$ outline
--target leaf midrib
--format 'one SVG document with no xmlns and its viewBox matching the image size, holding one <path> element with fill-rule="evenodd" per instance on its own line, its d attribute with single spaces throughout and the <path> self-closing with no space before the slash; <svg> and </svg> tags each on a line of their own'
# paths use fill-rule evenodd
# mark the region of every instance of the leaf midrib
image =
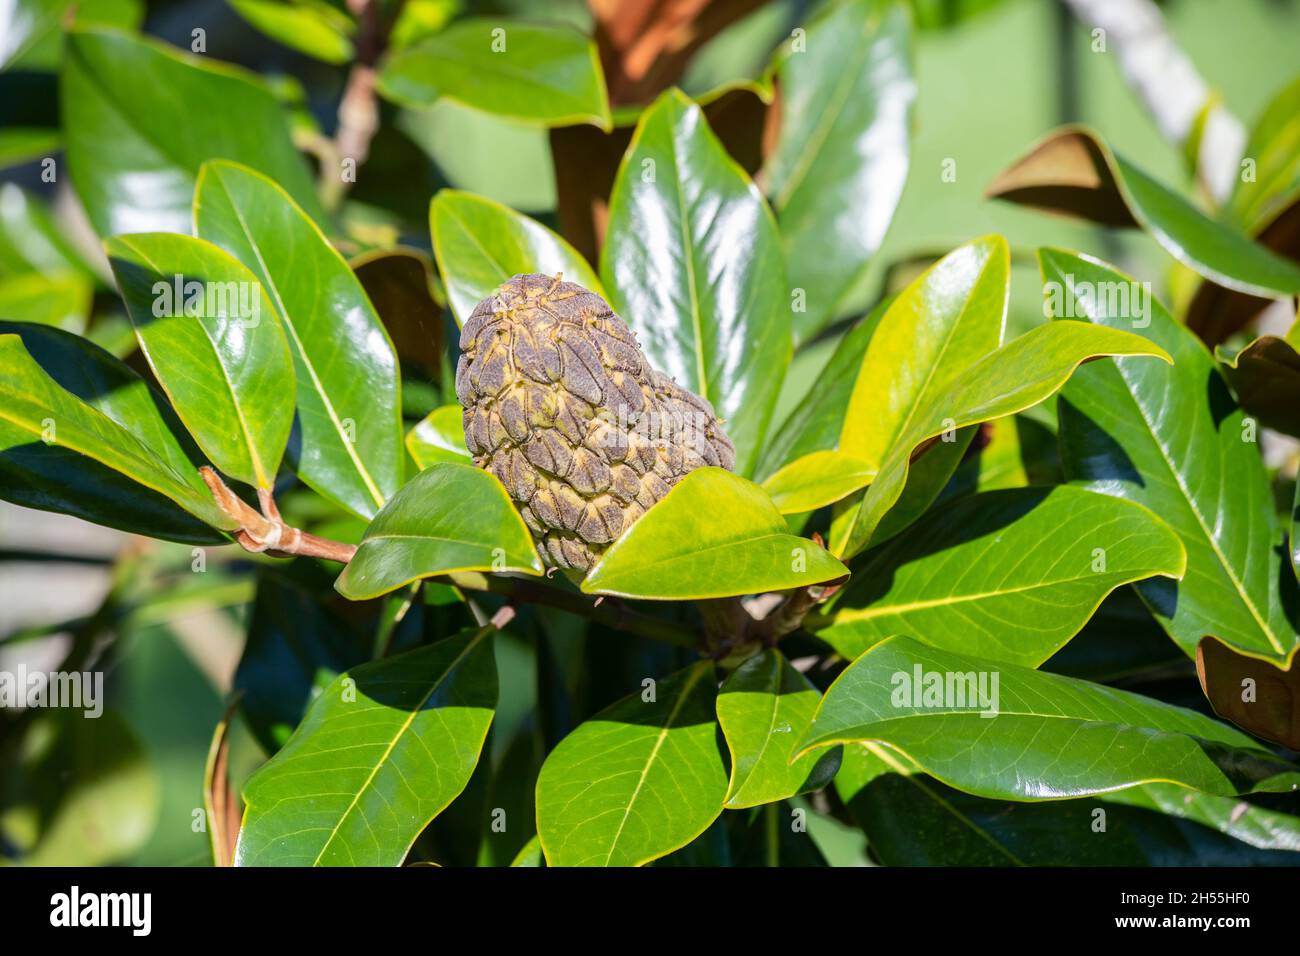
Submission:
<svg viewBox="0 0 1300 956">
<path fill-rule="evenodd" d="M 434 694 L 457 668 L 473 648 L 491 632 L 493 628 L 483 628 L 466 645 L 464 649 L 454 658 L 411 711 L 391 739 L 364 782 L 357 790 L 348 806 L 340 815 L 333 827 L 328 828 L 329 833 L 311 866 L 319 866 L 322 858 L 337 836 L 343 824 L 349 817 L 377 775 L 380 769 L 388 760 L 400 739 L 407 733 L 414 721 Z"/>
<path fill-rule="evenodd" d="M 223 361 L 221 353 L 212 337 L 206 324 L 201 321 L 197 323 L 202 332 L 202 338 L 210 347 L 216 360 L 216 364 L 220 372 L 220 378 L 229 393 L 237 422 L 244 437 L 246 450 L 259 487 L 269 488 L 272 484 L 265 472 L 265 468 L 254 442 L 241 402 Z M 123 239 L 125 244 L 144 260 L 155 273 L 161 276 L 160 266 L 136 244 Z M 160 384 L 167 390 L 167 386 L 159 375 Z M 180 414 L 179 407 L 172 398 L 172 403 Z"/>
<path fill-rule="evenodd" d="M 656 738 L 651 752 L 644 763 L 637 783 L 624 808 L 624 812 L 610 845 L 604 865 L 609 866 L 628 819 L 647 778 L 650 768 L 654 763 L 673 723 L 684 705 L 694 687 L 704 672 L 704 668 L 697 665 L 694 673 L 688 678 Z"/>
<path fill-rule="evenodd" d="M 276 308 L 306 370 L 334 429 L 336 437 L 351 460 L 368 493 L 376 506 L 381 508 L 386 500 L 351 442 L 347 437 L 330 396 L 324 386 L 296 328 L 295 322 L 285 304 L 277 283 L 262 254 L 261 247 L 251 231 L 242 211 L 219 172 L 215 177 L 225 195 L 265 279 L 264 286 L 273 297 Z"/>
</svg>

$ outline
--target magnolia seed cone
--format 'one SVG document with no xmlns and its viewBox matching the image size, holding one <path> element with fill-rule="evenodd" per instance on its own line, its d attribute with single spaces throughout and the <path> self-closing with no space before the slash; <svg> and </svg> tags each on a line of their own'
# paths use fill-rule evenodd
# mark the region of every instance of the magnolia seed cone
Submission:
<svg viewBox="0 0 1300 956">
<path fill-rule="evenodd" d="M 734 467 L 734 448 L 709 403 L 654 369 L 638 347 L 634 334 L 599 295 L 560 277 L 518 274 L 478 304 L 462 328 L 456 382 L 467 446 L 476 465 L 493 473 L 504 485 L 536 540 L 544 560 L 552 566 L 585 570 L 623 533 L 687 473 L 702 466 Z"/>
</svg>

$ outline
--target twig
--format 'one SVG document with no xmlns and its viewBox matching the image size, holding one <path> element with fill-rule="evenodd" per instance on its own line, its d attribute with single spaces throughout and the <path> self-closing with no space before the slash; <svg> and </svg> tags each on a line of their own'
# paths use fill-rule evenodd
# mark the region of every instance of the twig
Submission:
<svg viewBox="0 0 1300 956">
<path fill-rule="evenodd" d="M 318 537 L 285 524 L 269 491 L 259 488 L 258 495 L 262 509 L 261 514 L 238 497 L 210 467 L 204 465 L 199 471 L 221 511 L 240 526 L 233 533 L 236 541 L 249 553 L 265 553 L 274 557 L 304 556 L 321 558 L 347 564 L 355 554 L 357 546 Z"/>
</svg>

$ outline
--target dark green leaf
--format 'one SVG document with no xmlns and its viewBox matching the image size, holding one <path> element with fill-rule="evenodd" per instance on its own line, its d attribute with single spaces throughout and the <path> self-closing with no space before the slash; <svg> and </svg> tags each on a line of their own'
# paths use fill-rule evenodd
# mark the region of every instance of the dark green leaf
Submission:
<svg viewBox="0 0 1300 956">
<path fill-rule="evenodd" d="M 359 666 L 336 679 L 321 693 L 288 743 L 244 785 L 246 812 L 237 850 L 237 866 L 399 865 L 419 833 L 463 790 L 477 762 L 497 703 L 497 677 L 492 648 L 493 628 L 487 626 L 399 655 Z"/>
<path fill-rule="evenodd" d="M 104 244 L 144 354 L 181 420 L 215 466 L 227 475 L 263 489 L 271 489 L 294 420 L 293 358 L 272 304 L 254 274 L 220 248 L 189 236 L 158 233 L 113 237 Z"/>
<path fill-rule="evenodd" d="M 1165 782 L 1225 797 L 1255 791 L 1286 792 L 1300 786 L 1300 769 L 1274 756 L 1246 735 L 1195 712 L 1122 691 L 1056 675 L 939 650 L 902 636 L 876 644 L 845 670 L 827 692 L 801 748 L 807 750 L 838 743 L 877 742 L 903 754 L 930 775 L 965 792 L 996 799 L 1042 800 L 1102 793 L 1146 783 Z"/>
<path fill-rule="evenodd" d="M 631 326 L 654 367 L 711 402 L 737 449 L 736 473 L 748 475 L 754 468 L 791 354 L 790 309 L 776 223 L 760 193 L 711 132 L 701 110 L 676 90 L 665 93 L 641 118 L 618 173 L 610 201 L 607 240 L 602 251 L 601 274 L 615 311 Z"/>
<path fill-rule="evenodd" d="M 1159 620 L 1190 657 L 1202 635 L 1213 634 L 1244 651 L 1282 656 L 1300 641 L 1278 592 L 1284 583 L 1280 544 L 1281 532 L 1259 452 L 1211 356 L 1199 340 L 1129 278 L 1096 261 L 1057 250 L 1040 250 L 1043 275 L 1066 295 L 1054 309 L 1114 329 L 1145 325 L 1142 335 L 1174 357 L 1173 366 L 1133 358 L 1081 368 L 1059 401 L 1061 457 L 1066 475 L 1104 493 L 1135 500 L 1160 515 L 1182 539 L 1188 555 L 1187 574 L 1177 587 L 1163 581 L 1140 584 L 1138 589 Z M 1140 297 L 1124 308 L 1122 300 L 1105 295 L 1084 296 L 1068 290 L 1129 288 Z"/>
<path fill-rule="evenodd" d="M 1001 490 L 966 497 L 934 510 L 902 535 L 872 553 L 834 605 L 829 627 L 817 634 L 849 660 L 890 635 L 905 634 L 939 648 L 1032 667 L 1038 666 L 1074 636 L 1113 589 L 1157 574 L 1179 579 L 1185 571 L 1186 555 L 1178 536 L 1154 514 L 1141 507 L 1080 488 L 1058 487 Z"/>
<path fill-rule="evenodd" d="M 727 789 L 727 774 L 714 717 L 716 689 L 712 662 L 703 661 L 616 702 L 574 730 L 548 755 L 537 784 L 538 834 L 549 866 L 639 866 L 684 846 L 707 829 L 722 811 Z"/>
<path fill-rule="evenodd" d="M 298 432 L 290 452 L 291 463 L 305 484 L 359 516 L 370 519 L 401 485 L 403 469 L 398 362 L 392 343 L 355 274 L 317 226 L 276 183 L 246 167 L 226 162 L 211 162 L 200 168 L 194 201 L 195 235 L 220 247 L 244 263 L 261 282 L 292 346 L 297 383 Z"/>
<path fill-rule="evenodd" d="M 793 327 L 796 343 L 808 340 L 843 311 L 881 243 L 900 198 L 907 175 L 912 104 L 917 93 L 911 63 L 909 14 L 901 3 L 884 5 L 868 0 L 853 0 L 826 7 L 801 36 L 797 50 L 788 43 L 774 63 L 780 88 L 781 121 L 776 146 L 764 169 L 767 191 L 779 219 L 791 289 L 805 290 L 805 309 L 794 314 Z"/>
<path fill-rule="evenodd" d="M 287 124 L 275 97 L 254 77 L 237 68 L 181 53 L 158 42 L 109 31 L 72 31 L 60 84 L 67 156 L 71 179 L 99 235 L 156 230 L 189 233 L 195 177 L 204 161 L 217 157 L 242 162 L 263 172 L 279 184 L 319 223 L 325 220 L 305 165 L 291 143 Z"/>
<path fill-rule="evenodd" d="M 180 431 L 168 406 L 140 377 L 100 348 L 67 332 L 40 326 L 0 323 L 0 394 L 4 397 L 0 419 L 0 491 L 5 499 L 30 507 L 72 514 L 97 523 L 172 540 L 207 542 L 225 540 L 211 528 L 231 526 L 219 513 L 178 435 Z"/>
</svg>

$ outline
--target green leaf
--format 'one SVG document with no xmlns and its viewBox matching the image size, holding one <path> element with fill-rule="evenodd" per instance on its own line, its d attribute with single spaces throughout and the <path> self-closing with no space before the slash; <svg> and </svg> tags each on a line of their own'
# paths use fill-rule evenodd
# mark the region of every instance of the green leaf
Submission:
<svg viewBox="0 0 1300 956">
<path fill-rule="evenodd" d="M 463 409 L 458 405 L 447 405 L 436 409 L 407 433 L 405 441 L 406 448 L 419 469 L 423 470 L 438 462 L 470 463 L 471 456 L 465 445 L 463 426 Z"/>
<path fill-rule="evenodd" d="M 244 795 L 247 806 L 236 853 L 236 865 L 325 866 L 398 866 L 421 831 L 463 790 L 478 761 L 497 701 L 498 689 L 491 628 L 485 626 L 399 655 L 361 665 L 336 679 L 320 694 L 287 744 L 245 784 Z"/>
<path fill-rule="evenodd" d="M 838 750 L 793 759 L 795 747 L 808 727 L 821 696 L 819 691 L 773 647 L 744 661 L 725 681 L 717 699 L 717 716 L 731 754 L 731 776 L 726 802 L 728 810 L 775 802 L 822 788 L 834 777 L 839 764 Z"/>
<path fill-rule="evenodd" d="M 918 417 L 941 401 L 952 379 L 999 348 L 1003 343 L 1009 295 L 1009 248 L 1002 236 L 986 236 L 961 246 L 930 267 L 898 296 L 883 317 L 866 350 L 845 417 L 839 445 L 841 451 L 863 459 L 878 470 L 891 450 L 903 439 Z"/>
<path fill-rule="evenodd" d="M 92 286 L 87 277 L 74 273 L 59 273 L 51 275 L 28 273 L 0 279 L 0 316 L 7 320 L 53 326 L 74 332 L 82 332 L 91 306 Z"/>
<path fill-rule="evenodd" d="M 849 571 L 816 542 L 787 533 L 786 522 L 765 492 L 752 482 L 719 468 L 699 468 L 686 476 L 607 550 L 580 585 L 584 592 L 657 600 L 690 600 L 742 595 L 790 589 L 844 577 Z"/>
<path fill-rule="evenodd" d="M 348 62 L 354 57 L 354 48 L 350 37 L 356 28 L 353 20 L 340 10 L 321 0 L 228 0 L 232 9 L 261 32 L 287 46 L 322 61 L 340 65 Z"/>
<path fill-rule="evenodd" d="M 206 543 L 225 540 L 210 527 L 232 527 L 215 506 L 177 435 L 180 431 L 168 406 L 139 376 L 103 350 L 81 338 L 54 328 L 0 322 L 0 491 L 2 498 L 29 507 L 71 514 L 99 524 L 171 540 Z"/>
<path fill-rule="evenodd" d="M 16 275 L 33 272 L 45 274 L 61 273 L 91 275 L 92 271 L 82 256 L 58 229 L 47 206 L 11 182 L 0 186 L 0 275 Z"/>
<path fill-rule="evenodd" d="M 462 324 L 478 303 L 515 275 L 535 273 L 551 275 L 563 273 L 566 278 L 602 295 L 604 291 L 594 272 L 578 252 L 562 238 L 544 226 L 494 201 L 468 193 L 442 189 L 434 198 L 430 207 L 430 228 L 437 262 L 447 287 L 447 296 L 458 322 Z"/>
<path fill-rule="evenodd" d="M 489 473 L 467 464 L 441 463 L 425 469 L 399 490 L 368 526 L 356 554 L 335 584 L 337 591 L 352 600 L 364 600 L 385 594 L 423 577 L 462 571 L 517 571 L 539 575 L 544 571 L 528 530 L 499 481 Z"/>
<path fill-rule="evenodd" d="M 195 234 L 244 262 L 262 284 L 292 346 L 297 383 L 298 433 L 290 450 L 290 462 L 306 485 L 362 518 L 371 518 L 401 484 L 403 467 L 398 359 L 387 333 L 357 277 L 315 224 L 276 183 L 249 168 L 226 162 L 211 162 L 200 168 L 194 201 Z"/>
<path fill-rule="evenodd" d="M 728 787 L 726 766 L 718 744 L 718 727 L 714 716 L 716 689 L 712 662 L 702 661 L 655 683 L 651 700 L 644 699 L 649 690 L 632 693 L 580 725 L 554 748 L 543 765 L 537 784 L 538 835 L 549 866 L 639 866 L 685 846 L 706 830 L 722 811 Z"/>
<path fill-rule="evenodd" d="M 385 97 L 406 106 L 430 106 L 445 97 L 483 111 L 547 126 L 560 126 L 588 123 L 608 129 L 611 122 L 603 74 L 594 41 L 569 26 L 536 24 L 494 18 L 461 20 L 442 31 L 396 53 L 381 67 L 377 87 Z"/>
<path fill-rule="evenodd" d="M 1193 711 L 1088 682 L 935 649 L 908 638 L 895 636 L 875 645 L 845 670 L 827 692 L 799 752 L 839 743 L 878 742 L 900 753 L 940 781 L 969 793 L 994 799 L 1043 800 L 1102 793 L 1146 783 L 1164 782 L 1225 797 L 1255 791 L 1286 792 L 1300 785 L 1300 770 L 1274 756 L 1246 735 Z M 992 706 L 964 695 L 980 682 Z M 949 686 L 959 693 L 948 698 Z"/>
<path fill-rule="evenodd" d="M 1300 293 L 1300 266 L 1275 254 L 1238 231 L 1210 219 L 1183 198 L 1116 153 L 1091 129 L 1069 126 L 1052 133 L 997 178 L 987 191 L 989 196 L 1084 218 L 1110 225 L 1137 226 L 1149 232 L 1172 257 L 1214 283 L 1238 292 L 1265 297 Z"/>
<path fill-rule="evenodd" d="M 1053 322 L 1037 327 L 980 360 L 948 382 L 948 386 L 910 422 L 907 430 L 892 446 L 848 531 L 832 542 L 832 552 L 849 557 L 884 538 L 876 532 L 907 486 L 911 459 L 921 447 L 956 429 L 1020 412 L 1047 398 L 1061 388 L 1079 365 L 1097 357 L 1123 355 L 1169 357 L 1161 348 L 1132 333 L 1098 327 L 1082 322 Z M 888 526 L 892 534 L 902 529 L 896 520 Z"/>
<path fill-rule="evenodd" d="M 293 582 L 277 568 L 258 569 L 256 596 L 247 625 L 247 638 L 233 680 L 233 690 L 240 694 L 239 709 L 249 727 L 268 754 L 283 746 L 301 721 L 308 704 L 341 672 L 369 660 L 371 645 L 349 626 L 349 621 L 330 605 L 329 582 L 328 572 L 303 560 L 310 573 L 307 582 Z"/>
<path fill-rule="evenodd" d="M 511 862 L 511 867 L 535 868 L 540 867 L 545 867 L 546 863 L 541 847 L 539 838 L 534 834 L 528 841 Z"/>
<path fill-rule="evenodd" d="M 143 353 L 182 421 L 214 465 L 229 476 L 263 489 L 271 489 L 294 419 L 293 363 L 289 345 L 271 304 L 255 275 L 217 246 L 188 236 L 161 233 L 112 237 L 104 243 Z"/>
<path fill-rule="evenodd" d="M 888 866 L 1059 866 L 1116 865 L 1133 866 L 1283 864 L 1293 861 L 1284 853 L 1300 848 L 1300 819 L 1247 804 L 1235 798 L 1211 796 L 1168 784 L 1149 784 L 1087 799 L 1018 803 L 974 797 L 946 786 L 920 772 L 904 757 L 875 742 L 848 746 L 835 784 L 852 817 L 863 829 L 876 856 Z M 1094 828 L 1099 808 L 1104 810 L 1106 827 L 1102 834 Z"/>
<path fill-rule="evenodd" d="M 877 470 L 868 461 L 839 451 L 829 450 L 813 452 L 791 462 L 762 482 L 762 486 L 782 514 L 800 514 L 812 511 L 840 500 L 869 484 L 875 476 Z"/>
<path fill-rule="evenodd" d="M 807 392 L 792 409 L 781 426 L 768 436 L 755 476 L 766 479 L 786 465 L 814 452 L 832 450 L 838 446 L 848 406 L 869 341 L 893 300 L 886 298 L 842 337 L 826 365 L 811 382 Z"/>
<path fill-rule="evenodd" d="M 1186 556 L 1178 536 L 1153 513 L 1131 503 L 1074 487 L 998 490 L 962 498 L 934 510 L 904 534 L 872 553 L 834 604 L 829 627 L 817 634 L 849 660 L 890 635 L 905 634 L 942 649 L 1035 668 L 1049 658 L 1080 630 L 1110 592 L 1124 584 L 1157 575 L 1179 578 L 1185 572 Z"/>
<path fill-rule="evenodd" d="M 0 11 L 0 70 L 44 71 L 57 69 L 62 57 L 65 33 L 69 28 L 99 24 L 131 30 L 138 28 L 144 18 L 145 10 L 143 0 L 96 0 L 90 3 L 79 3 L 74 0 L 9 0 Z"/>
<path fill-rule="evenodd" d="M 1053 430 L 1027 415 L 1018 415 L 990 421 L 981 425 L 976 445 L 954 472 L 952 480 L 939 497 L 940 501 L 974 492 L 1032 485 L 1060 484 L 1062 480 L 1056 434 Z"/>
<path fill-rule="evenodd" d="M 42 127 L 29 127 L 11 126 L 0 130 L 0 169 L 21 165 L 51 156 L 62 147 L 62 136 L 58 130 Z M 5 188 L 19 188 L 11 184 L 6 184 Z"/>
<path fill-rule="evenodd" d="M 1064 293 L 1054 312 L 1081 315 L 1101 327 L 1126 328 L 1147 323 L 1142 335 L 1174 357 L 1173 366 L 1133 359 L 1094 364 L 1080 371 L 1061 396 L 1058 411 L 1063 468 L 1068 477 L 1104 493 L 1139 502 L 1162 517 L 1183 541 L 1188 556 L 1187 573 L 1176 589 L 1163 581 L 1137 585 L 1141 595 L 1171 636 L 1190 657 L 1202 635 L 1213 634 L 1241 650 L 1281 658 L 1300 641 L 1282 601 L 1281 531 L 1257 446 L 1245 440 L 1244 421 L 1212 359 L 1200 341 L 1128 277 L 1097 261 L 1047 248 L 1039 253 L 1044 279 Z M 1081 291 L 1129 288 L 1140 297 L 1124 307 L 1123 299 Z"/>
<path fill-rule="evenodd" d="M 746 476 L 754 469 L 791 355 L 790 310 L 776 222 L 760 193 L 711 132 L 701 110 L 678 91 L 670 90 L 642 115 L 615 180 L 600 268 L 615 311 L 629 323 L 653 366 L 712 403 L 737 448 L 736 473 Z"/>
<path fill-rule="evenodd" d="M 1253 233 L 1276 218 L 1289 205 L 1295 201 L 1300 187 L 1300 76 L 1274 95 L 1252 129 L 1243 156 L 1254 160 L 1254 177 L 1237 176 L 1233 191 L 1222 211 L 1222 219 L 1248 233 Z"/>
<path fill-rule="evenodd" d="M 189 233 L 195 179 L 202 163 L 215 157 L 246 163 L 278 182 L 317 222 L 326 222 L 305 165 L 291 142 L 286 119 L 273 95 L 251 73 L 201 57 L 182 54 L 158 42 L 109 31 L 74 31 L 68 35 L 68 49 L 60 84 L 68 166 L 72 181 L 94 227 L 101 236 L 152 230 Z M 202 135 L 195 134 L 195 122 L 201 123 Z"/>
<path fill-rule="evenodd" d="M 908 13 L 902 4 L 882 5 L 871 0 L 853 0 L 828 7 L 807 28 L 801 49 L 784 48 L 774 64 L 780 88 L 781 121 L 776 145 L 763 170 L 768 193 L 779 220 L 791 287 L 806 291 L 805 311 L 794 313 L 795 343 L 805 342 L 844 311 L 880 245 L 902 194 L 907 174 L 912 107 L 916 94 L 911 57 L 911 32 Z"/>
<path fill-rule="evenodd" d="M 1292 329 L 1287 338 L 1268 335 L 1257 338 L 1238 351 L 1220 345 L 1214 350 L 1223 373 L 1244 411 L 1265 425 L 1295 437 L 1300 437 L 1300 357 L 1295 344 L 1300 341 L 1300 326 Z"/>
</svg>

